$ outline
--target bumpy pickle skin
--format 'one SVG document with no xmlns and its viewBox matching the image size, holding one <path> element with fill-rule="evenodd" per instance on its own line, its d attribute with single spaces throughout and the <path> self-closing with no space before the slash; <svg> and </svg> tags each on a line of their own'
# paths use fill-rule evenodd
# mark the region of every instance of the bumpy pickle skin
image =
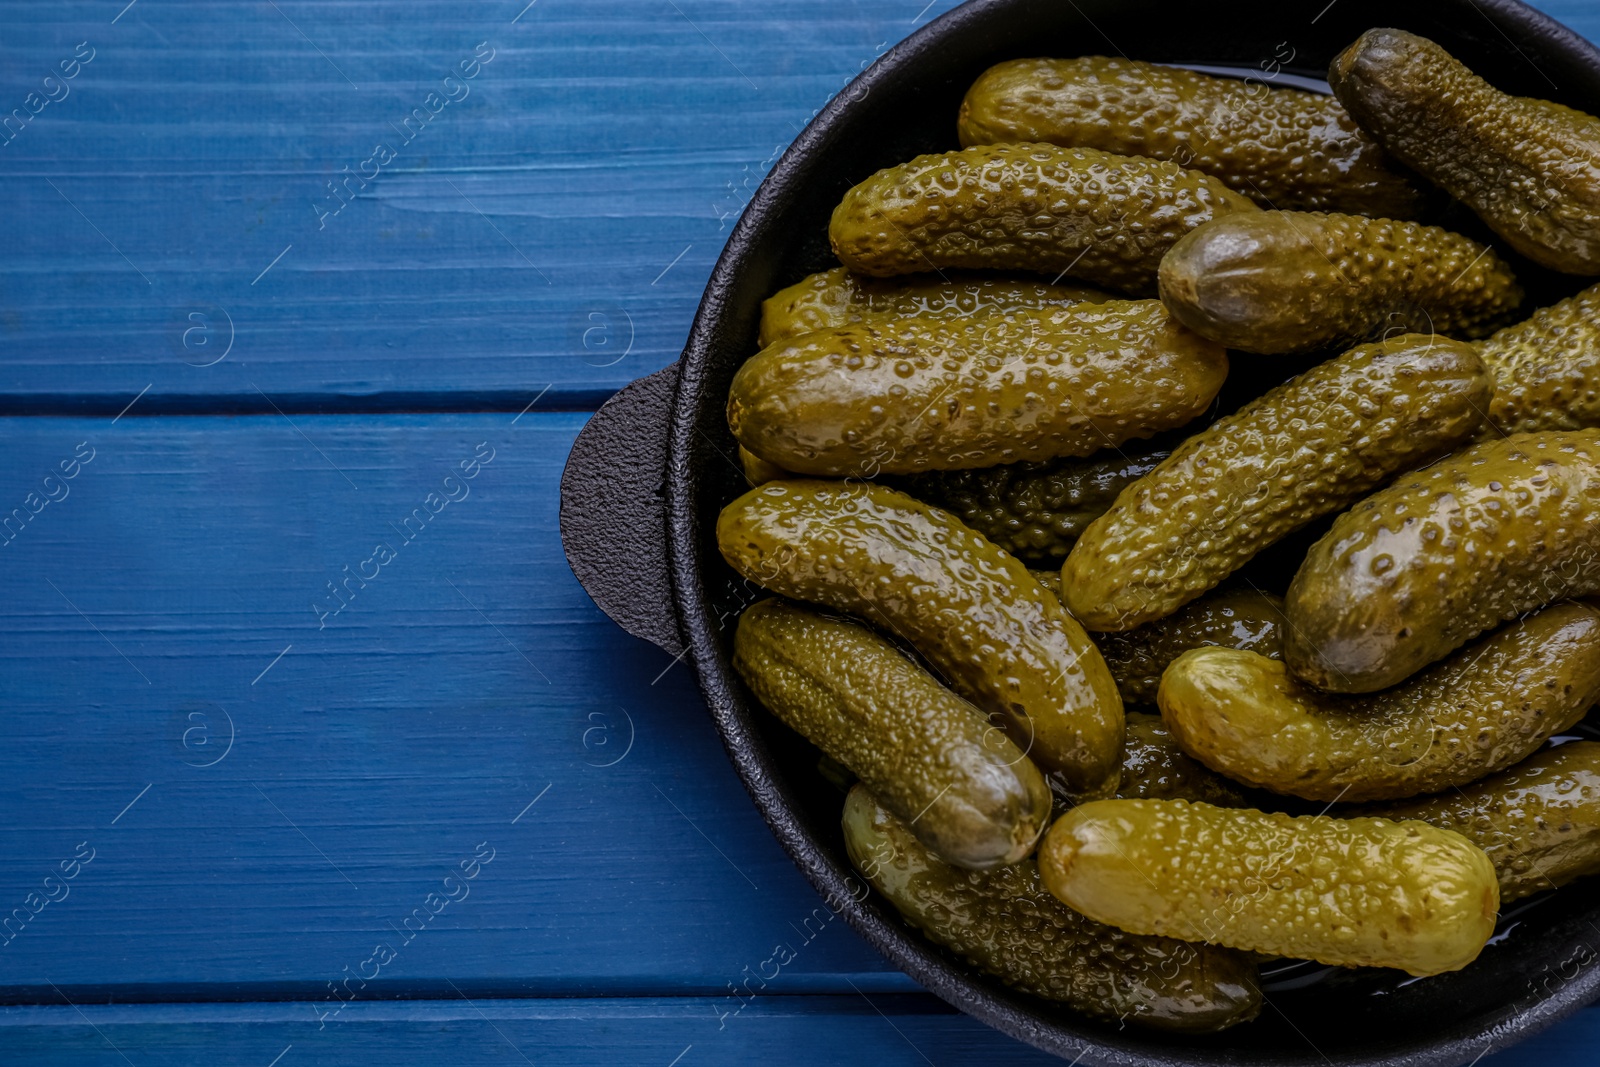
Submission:
<svg viewBox="0 0 1600 1067">
<path fill-rule="evenodd" d="M 970 703 L 947 690 L 891 644 L 857 623 L 826 616 L 777 599 L 757 602 L 741 616 L 735 635 L 734 666 L 763 705 L 867 784 L 896 814 L 911 823 L 921 842 L 952 864 L 981 871 L 1015 862 L 1030 854 L 1048 822 L 1052 793 L 1034 765 Z"/>
<path fill-rule="evenodd" d="M 960 316 L 1026 309 L 1036 310 L 1071 306 L 1083 302 L 1098 303 L 1110 299 L 1109 295 L 1090 287 L 1051 283 L 1041 279 L 1008 278 L 952 272 L 943 277 L 931 274 L 887 279 L 863 277 L 840 267 L 811 275 L 764 300 L 758 340 L 761 348 L 814 330 L 839 327 L 871 318 L 900 318 L 918 316 Z"/>
<path fill-rule="evenodd" d="M 1257 211 L 1256 205 L 1211 176 L 1162 161 L 1045 144 L 1001 144 L 922 156 L 881 171 L 850 189 L 833 213 L 828 234 L 835 254 L 848 269 L 879 277 L 957 268 L 1031 271 L 1070 277 L 1137 296 L 1154 296 L 1158 262 L 1179 237 L 1203 222 L 1237 211 Z"/>
<path fill-rule="evenodd" d="M 1552 430 L 1572 430 L 1600 427 L 1600 286 L 1593 286 L 1554 305 L 1537 310 L 1528 320 L 1506 327 L 1475 345 L 1494 379 L 1495 389 L 1485 436 Z"/>
<path fill-rule="evenodd" d="M 1126 735 L 1121 775 L 1117 796 L 1126 799 L 1178 799 L 1208 803 L 1224 807 L 1244 807 L 1253 806 L 1243 789 L 1236 783 L 1212 771 L 1185 753 L 1161 718 L 1155 715 L 1130 711 L 1127 716 Z"/>
<path fill-rule="evenodd" d="M 1459 833 L 1484 850 L 1496 868 L 1502 905 L 1600 872 L 1600 743 L 1578 740 L 1540 751 L 1504 772 L 1458 790 L 1401 804 L 1386 805 L 1368 813 L 1398 820 L 1418 820 Z"/>
<path fill-rule="evenodd" d="M 1151 470 L 1170 454 L 1170 448 L 1155 448 L 1138 441 L 1085 458 L 1070 457 L 1036 463 L 1021 463 L 971 470 L 930 472 L 911 479 L 906 487 L 913 496 L 948 510 L 1005 550 L 1032 564 L 1051 564 L 1057 568 L 1085 528 L 1108 509 L 1122 489 Z"/>
<path fill-rule="evenodd" d="M 1413 217 L 1434 199 L 1412 178 L 1397 171 L 1380 147 L 1360 129 L 1334 97 L 1120 58 L 1089 56 L 1067 59 L 1019 59 L 992 66 L 969 88 L 958 115 L 958 132 L 962 146 L 1006 142 L 1044 142 L 1166 160 L 1213 175 L 1239 193 L 1266 207 L 1346 212 L 1395 219 Z"/>
<path fill-rule="evenodd" d="M 1550 607 L 1467 647 L 1399 686 L 1366 696 L 1332 695 L 1295 681 L 1282 663 L 1248 652 L 1218 648 L 1197 649 L 1181 655 L 1164 673 L 1157 699 L 1164 719 L 1184 750 L 1209 767 L 1237 781 L 1310 800 L 1356 802 L 1397 799 L 1463 786 L 1510 766 L 1539 748 L 1549 737 L 1576 724 L 1600 698 L 1600 611 L 1576 601 Z"/>
<path fill-rule="evenodd" d="M 773 464 L 806 475 L 874 477 L 1085 455 L 1182 425 L 1207 410 L 1228 375 L 1225 349 L 1180 327 L 1157 301 L 1118 301 L 1042 311 L 1022 310 L 986 316 L 873 320 L 807 334 L 765 348 L 741 367 L 731 383 L 727 411 L 730 428 L 742 446 Z"/>
<path fill-rule="evenodd" d="M 1116 680 L 1125 704 L 1154 705 L 1161 677 L 1167 666 L 1185 651 L 1209 645 L 1252 651 L 1279 660 L 1284 626 L 1282 598 L 1249 587 L 1218 590 L 1184 606 L 1178 612 L 1130 631 L 1101 634 L 1095 641 Z"/>
<path fill-rule="evenodd" d="M 1600 430 L 1522 433 L 1479 443 L 1389 485 L 1338 517 L 1329 532 L 1312 546 L 1286 592 L 1285 659 L 1295 676 L 1327 691 L 1369 693 L 1397 683 L 1493 626 L 1555 601 L 1600 590 Z"/>
<path fill-rule="evenodd" d="M 1104 634 L 1094 639 L 1118 685 L 1125 707 L 1143 705 L 1155 706 L 1160 677 L 1168 663 L 1187 649 L 1212 645 L 1246 649 L 1277 657 L 1281 643 L 1281 598 L 1253 590 L 1227 590 L 1202 598 L 1173 616 L 1126 634 Z M 1226 806 L 1252 806 L 1242 786 L 1216 773 L 1185 753 L 1159 715 L 1128 709 L 1119 786 L 1116 795 L 1123 798 L 1184 799 Z M 1060 571 L 1029 570 L 1042 586 L 1060 597 Z"/>
<path fill-rule="evenodd" d="M 1108 796 L 1115 791 L 1123 736 L 1123 710 L 1113 679 L 1089 638 L 1051 593 L 1038 586 L 1022 564 L 949 515 L 883 485 L 800 480 L 773 482 L 745 494 L 724 508 L 717 525 L 717 542 L 725 559 L 742 576 L 779 594 L 849 612 L 906 641 L 961 694 L 994 719 L 1038 765 L 1058 775 L 1063 788 L 1077 796 Z"/>
<path fill-rule="evenodd" d="M 1175 800 L 1103 800 L 1079 806 L 1057 820 L 1041 845 L 1038 861 L 1044 884 L 1060 901 L 1091 918 L 1133 933 L 1181 937 L 1266 954 L 1316 960 L 1329 965 L 1392 967 L 1422 977 L 1459 969 L 1475 959 L 1493 932 L 1499 900 L 1494 868 L 1483 852 L 1460 835 L 1421 823 L 1369 818 L 1296 817 Z"/>
<path fill-rule="evenodd" d="M 1332 61 L 1327 79 L 1344 107 L 1390 154 L 1464 203 L 1516 251 L 1550 269 L 1577 274 L 1600 274 L 1600 119 L 1548 101 L 1515 97 L 1496 90 L 1434 42 L 1398 29 L 1371 29 Z"/>
<path fill-rule="evenodd" d="M 1506 321 L 1522 302 L 1523 292 L 1510 267 L 1485 245 L 1438 227 L 1348 214 L 1268 211 L 1224 217 L 1202 225 L 1180 239 L 1160 263 L 1160 296 L 1173 315 L 1191 329 L 1230 348 L 1260 354 L 1298 354 L 1361 341 L 1383 332 L 1416 331 L 1463 339 L 1480 338 Z"/>
<path fill-rule="evenodd" d="M 1255 1018 L 1261 1005 L 1255 964 L 1243 953 L 1170 939 L 1132 935 L 1089 920 L 1057 901 L 1041 885 L 1037 866 L 1031 858 L 997 871 L 978 873 L 951 867 L 928 849 L 866 789 L 858 786 L 847 796 L 842 822 L 847 851 L 853 864 L 910 924 L 975 966 L 1026 993 L 1061 1002 L 1086 1015 L 1182 1033 L 1210 1033 Z"/>
<path fill-rule="evenodd" d="M 1490 396 L 1489 376 L 1468 344 L 1426 335 L 1404 335 L 1356 348 L 1316 366 L 1187 439 L 1157 468 L 1124 489 L 1110 509 L 1088 527 L 1063 564 L 1063 597 L 1070 612 L 1091 631 L 1124 631 L 1161 619 L 1220 583 L 1258 552 L 1319 517 L 1339 511 L 1404 469 L 1440 456 L 1478 431 Z"/>
</svg>

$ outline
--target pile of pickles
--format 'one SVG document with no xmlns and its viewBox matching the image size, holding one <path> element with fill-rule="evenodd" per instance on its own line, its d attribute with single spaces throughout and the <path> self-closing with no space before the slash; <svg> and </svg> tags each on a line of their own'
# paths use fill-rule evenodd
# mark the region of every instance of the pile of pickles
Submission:
<svg viewBox="0 0 1600 1067">
<path fill-rule="evenodd" d="M 956 115 L 960 147 L 877 172 L 846 193 L 828 227 L 838 266 L 774 294 L 763 306 L 759 350 L 733 377 L 726 413 L 752 488 L 722 510 L 715 536 L 730 567 L 769 593 L 738 619 L 733 662 L 757 701 L 817 747 L 847 786 L 841 825 L 849 857 L 877 891 L 933 942 L 1016 988 L 1096 1017 L 1191 1033 L 1222 1030 L 1259 1014 L 1261 962 L 1279 958 L 1434 975 L 1473 963 L 1506 903 L 1600 871 L 1600 743 L 1570 736 L 1600 694 L 1600 547 L 1600 284 L 1545 309 L 1530 309 L 1513 265 L 1600 277 L 1600 120 L 1554 103 L 1502 94 L 1433 42 L 1400 30 L 1371 29 L 1331 63 L 1332 97 L 1107 57 L 1007 61 L 979 77 Z M 1429 223 L 1454 217 L 1481 240 Z"/>
</svg>

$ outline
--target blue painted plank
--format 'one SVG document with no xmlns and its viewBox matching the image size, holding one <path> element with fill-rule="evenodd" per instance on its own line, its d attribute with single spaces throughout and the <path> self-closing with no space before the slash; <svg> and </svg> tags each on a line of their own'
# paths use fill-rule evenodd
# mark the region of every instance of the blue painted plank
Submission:
<svg viewBox="0 0 1600 1067">
<path fill-rule="evenodd" d="M 308 406 L 314 397 L 382 397 L 388 405 L 510 406 L 551 385 L 550 403 L 591 407 L 617 387 L 676 358 L 711 265 L 761 175 L 816 110 L 869 60 L 954 0 L 825 0 L 779 11 L 721 0 L 506 0 L 459 2 L 138 3 L 113 23 L 118 3 L 10 3 L 0 47 L 0 115 L 23 105 L 53 71 L 56 102 L 0 134 L 0 198 L 9 205 L 7 257 L 0 269 L 0 393 L 10 411 L 89 409 L 111 413 L 148 385 L 147 404 L 194 408 L 205 398 L 266 411 L 262 391 L 281 405 Z"/>
<path fill-rule="evenodd" d="M 11 739 L 0 789 L 0 893 L 31 917 L 0 933 L 0 993 L 69 1007 L 0 1009 L 0 1048 L 8 1062 L 341 1062 L 380 1055 L 403 1062 L 649 1062 L 840 1061 L 1037 1063 L 1042 1057 L 930 1002 L 833 919 L 771 986 L 774 993 L 866 994 L 762 997 L 731 1020 L 726 990 L 819 904 L 771 840 L 731 774 L 684 669 L 610 628 L 571 581 L 554 538 L 555 477 L 581 417 L 547 410 L 591 406 L 614 387 L 675 357 L 709 266 L 763 166 L 860 63 L 946 4 L 824 1 L 793 12 L 718 2 L 152 4 L 12 3 L 0 48 L 0 90 L 15 107 L 85 40 L 95 49 L 69 89 L 0 147 L 11 239 L 0 275 L 0 405 L 115 410 L 147 390 L 125 420 L 0 419 L 10 468 L 0 478 L 6 645 L 0 681 Z M 337 215 L 323 192 L 485 39 L 495 56 Z M 356 401 L 519 408 L 550 386 L 530 415 L 316 419 L 301 409 Z M 1600 1016 L 1592 1012 L 1486 1064 L 1588 1063 Z M 343 1003 L 328 985 L 374 965 L 390 949 L 362 996 L 474 997 L 473 1002 Z M 295 416 L 144 420 L 155 406 L 221 410 L 275 403 Z M 294 1004 L 93 1006 L 98 999 L 289 997 Z M 392 554 L 343 607 L 324 585 L 376 560 L 388 529 Z M 1585 32 L 1600 33 L 1600 6 L 1571 1 L 1543 6 Z M 482 441 L 495 456 L 470 479 L 444 480 Z M 608 1001 L 482 1000 L 489 996 L 612 995 Z"/>
<path fill-rule="evenodd" d="M 582 414 L 520 415 L 0 420 L 7 461 L 0 488 L 0 692 L 8 723 L 0 801 L 0 916 L 38 914 L 0 929 L 0 996 L 14 1000 L 137 998 L 333 997 L 327 985 L 365 971 L 374 995 L 535 994 L 717 993 L 799 936 L 820 902 L 776 844 L 733 775 L 686 667 L 616 629 L 588 600 L 568 571 L 556 534 L 557 478 Z M 915 989 L 826 911 L 774 991 Z M 380 943 L 399 958 L 370 963 Z"/>
<path fill-rule="evenodd" d="M 247 1067 L 307 1067 L 351 1063 L 537 1065 L 639 1064 L 649 1067 L 703 1067 L 715 1064 L 830 1064 L 864 1062 L 890 1067 L 983 1062 L 998 1067 L 1043 1067 L 1061 1062 L 1002 1035 L 924 995 L 850 995 L 846 997 L 760 997 L 735 1017 L 722 1000 L 703 998 L 424 1001 L 401 1003 L 353 1003 L 336 1019 L 319 1020 L 306 1004 L 96 1006 L 0 1009 L 0 1046 L 12 1063 L 177 1067 L 198 1064 Z"/>
<path fill-rule="evenodd" d="M 863 64 L 954 0 L 831 0 L 777 11 L 727 0 L 565 0 L 426 3 L 136 4 L 115 20 L 117 3 L 12 3 L 0 51 L 0 108 L 24 110 L 0 139 L 0 194 L 12 208 L 7 262 L 0 269 L 0 404 L 11 410 L 115 410 L 139 389 L 168 410 L 279 405 L 492 406 L 512 409 L 548 385 L 554 405 L 592 407 L 613 389 L 676 358 L 709 269 L 758 179 L 809 117 Z M 1590 1 L 1546 4 L 1583 33 L 1600 33 L 1600 15 Z M 27 94 L 65 95 L 29 118 Z"/>
<path fill-rule="evenodd" d="M 868 1063 L 888 1067 L 981 1063 L 1002 1067 L 1041 1067 L 1065 1063 L 995 1032 L 926 995 L 852 994 L 848 996 L 759 996 L 735 1016 L 726 998 L 493 1000 L 460 997 L 445 1001 L 353 1002 L 336 1017 L 323 1019 L 306 1003 L 14 1007 L 0 1009 L 0 1046 L 15 1063 L 158 1067 L 204 1063 L 221 1067 L 313 1067 L 356 1062 L 410 1064 L 469 1063 L 491 1065 L 557 1067 L 620 1063 L 670 1067 L 707 1067 L 711 1065 Z M 1485 1067 L 1548 1067 L 1552 1064 L 1590 1064 L 1600 1033 L 1600 1009 L 1592 1011 L 1503 1051 L 1490 1050 L 1477 1063 Z"/>
</svg>

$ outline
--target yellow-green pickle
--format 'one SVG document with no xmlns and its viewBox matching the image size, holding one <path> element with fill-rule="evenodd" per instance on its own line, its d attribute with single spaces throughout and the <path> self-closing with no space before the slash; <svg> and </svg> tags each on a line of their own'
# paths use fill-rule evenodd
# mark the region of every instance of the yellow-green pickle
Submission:
<svg viewBox="0 0 1600 1067">
<path fill-rule="evenodd" d="M 759 340 L 761 348 L 813 330 L 843 326 L 870 318 L 900 318 L 916 316 L 959 316 L 1028 309 L 1039 310 L 1107 300 L 1109 295 L 1085 286 L 1047 283 L 1044 279 L 1025 279 L 953 272 L 944 275 L 914 275 L 889 279 L 862 277 L 841 267 L 811 275 L 763 301 Z"/>
<path fill-rule="evenodd" d="M 1161 677 L 1167 666 L 1185 651 L 1209 645 L 1251 651 L 1275 659 L 1280 658 L 1284 623 L 1282 598 L 1248 587 L 1218 590 L 1188 604 L 1174 614 L 1129 631 L 1102 634 L 1094 639 L 1115 679 L 1125 704 L 1154 705 Z"/>
<path fill-rule="evenodd" d="M 747 482 L 752 487 L 758 486 L 770 481 L 793 477 L 792 473 L 764 460 L 740 445 L 738 452 L 741 467 Z"/>
<path fill-rule="evenodd" d="M 1371 338 L 1375 333 L 1415 331 L 1465 339 L 1481 337 L 1505 321 L 1522 302 L 1523 293 L 1509 266 L 1485 245 L 1438 227 L 1348 214 L 1268 211 L 1224 217 L 1199 226 L 1177 242 L 1160 264 L 1160 297 L 1177 319 L 1200 334 L 1238 350 L 1267 354 L 1302 353 Z"/>
<path fill-rule="evenodd" d="M 1068 811 L 1049 830 L 1037 858 L 1042 879 L 1052 894 L 1085 916 L 1133 933 L 1170 936 L 1334 965 L 1394 967 L 1420 977 L 1459 969 L 1475 959 L 1493 931 L 1499 902 L 1495 871 L 1486 854 L 1460 835 L 1422 823 L 1369 818 L 1296 817 L 1175 800 L 1117 800 L 1094 801 Z"/>
<path fill-rule="evenodd" d="M 1091 1016 L 1185 1033 L 1213 1032 L 1255 1018 L 1261 1005 L 1255 965 L 1244 953 L 1167 938 L 1132 935 L 1089 920 L 1057 901 L 1041 886 L 1037 866 L 1031 858 L 994 872 L 976 873 L 944 864 L 860 785 L 847 798 L 842 822 L 847 850 L 854 865 L 908 920 L 933 940 L 1021 991 L 1060 1002 Z"/>
<path fill-rule="evenodd" d="M 742 576 L 774 592 L 851 613 L 906 641 L 961 694 L 999 721 L 1023 751 L 1059 778 L 1066 792 L 1081 796 L 1110 795 L 1116 788 L 1124 726 L 1122 704 L 1105 663 L 1086 634 L 1051 593 L 1037 585 L 1023 565 L 948 514 L 883 485 L 800 480 L 773 482 L 748 492 L 724 508 L 717 525 L 717 542 L 724 558 Z"/>
<path fill-rule="evenodd" d="M 1091 631 L 1127 631 L 1168 615 L 1221 582 L 1266 547 L 1321 516 L 1337 512 L 1401 471 L 1440 455 L 1476 434 L 1491 395 L 1487 373 L 1470 345 L 1428 335 L 1405 335 L 1357 347 L 1284 383 L 1186 440 L 1152 471 L 1123 489 L 1110 509 L 1091 524 L 1071 550 L 1062 569 L 1063 599 L 1071 613 Z"/>
<path fill-rule="evenodd" d="M 1313 800 L 1351 802 L 1403 798 L 1465 785 L 1523 759 L 1554 734 L 1575 725 L 1600 698 L 1600 611 L 1578 601 L 1551 607 L 1508 626 L 1398 686 L 1367 696 L 1332 695 L 1293 680 L 1282 663 L 1248 652 L 1219 648 L 1194 649 L 1176 659 L 1163 675 L 1158 700 L 1165 721 L 1184 750 L 1214 770 L 1248 784 Z"/>
<path fill-rule="evenodd" d="M 881 319 L 807 333 L 765 348 L 741 367 L 731 383 L 727 410 L 730 428 L 742 446 L 768 462 L 801 474 L 868 477 L 1085 455 L 1182 425 L 1207 410 L 1228 374 L 1225 350 L 1178 325 L 1157 301 L 1121 301 L 970 317 Z"/>
<path fill-rule="evenodd" d="M 1296 676 L 1323 689 L 1361 694 L 1393 685 L 1488 629 L 1555 600 L 1600 592 L 1600 430 L 1524 433 L 1479 443 L 1384 488 L 1339 517 L 1309 552 L 1286 592 L 1285 660 Z"/>
<path fill-rule="evenodd" d="M 1485 436 L 1549 430 L 1570 430 L 1600 427 L 1600 286 L 1593 286 L 1550 307 L 1539 309 L 1528 320 L 1506 327 L 1475 345 L 1494 379 L 1495 389 Z"/>
<path fill-rule="evenodd" d="M 1127 716 L 1126 736 L 1120 783 L 1117 794 L 1119 798 L 1178 799 L 1204 802 L 1225 807 L 1252 807 L 1244 790 L 1236 783 L 1212 771 L 1185 753 L 1159 716 L 1131 711 Z"/>
<path fill-rule="evenodd" d="M 911 478 L 907 488 L 915 496 L 950 511 L 1001 548 L 1031 563 L 1050 563 L 1057 567 L 1086 527 L 1108 509 L 1122 489 L 1151 470 L 1170 454 L 1170 448 L 1156 448 L 1145 442 L 1128 442 L 1119 448 L 1103 450 L 1086 459 L 1069 457 L 1036 463 L 1019 463 L 972 470 L 931 472 Z"/>
<path fill-rule="evenodd" d="M 1203 222 L 1236 211 L 1257 211 L 1256 205 L 1211 176 L 1162 161 L 1045 144 L 1001 144 L 926 155 L 879 172 L 849 190 L 832 215 L 828 234 L 835 254 L 847 268 L 866 275 L 885 276 L 957 268 L 1034 271 L 1066 276 L 1139 296 L 1154 296 L 1159 259 L 1183 234 Z"/>
<path fill-rule="evenodd" d="M 990 68 L 969 89 L 959 111 L 958 132 L 963 146 L 1003 142 L 1044 142 L 1168 160 L 1212 175 L 1263 206 L 1290 209 L 1340 211 L 1390 218 L 1411 218 L 1432 199 L 1414 180 L 1397 172 L 1379 146 L 1360 130 L 1336 99 L 1326 95 L 1121 58 L 1089 56 L 1065 59 L 1015 59 Z"/>
<path fill-rule="evenodd" d="M 734 666 L 763 705 L 866 783 L 928 846 L 950 863 L 982 870 L 1015 862 L 1031 853 L 1051 811 L 1051 792 L 1036 767 L 971 704 L 947 690 L 891 644 L 859 624 L 813 612 L 776 598 L 755 603 L 740 618 L 735 636 Z"/>
<path fill-rule="evenodd" d="M 1388 818 L 1418 820 L 1460 833 L 1483 849 L 1497 869 L 1502 904 L 1600 872 L 1600 743 L 1576 740 L 1539 752 L 1502 773 L 1463 788 L 1371 812 Z"/>
<path fill-rule="evenodd" d="M 1600 275 L 1600 119 L 1552 102 L 1511 96 L 1495 89 L 1434 42 L 1403 30 L 1371 29 L 1332 61 L 1327 79 L 1342 104 L 1389 153 L 1463 202 L 1514 249 L 1543 266 L 1570 273 Z"/>
</svg>

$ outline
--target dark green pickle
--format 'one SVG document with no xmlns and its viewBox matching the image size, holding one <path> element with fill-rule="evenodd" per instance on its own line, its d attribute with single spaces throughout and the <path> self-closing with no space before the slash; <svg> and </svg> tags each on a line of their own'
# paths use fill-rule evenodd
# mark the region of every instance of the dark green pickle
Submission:
<svg viewBox="0 0 1600 1067">
<path fill-rule="evenodd" d="M 1527 320 L 1505 328 L 1474 345 L 1496 382 L 1485 437 L 1548 430 L 1572 430 L 1600 427 L 1600 285 L 1590 287 L 1554 305 L 1535 311 Z"/>
<path fill-rule="evenodd" d="M 1406 803 L 1385 805 L 1364 813 L 1396 820 L 1417 820 L 1457 832 L 1482 848 L 1496 868 L 1502 904 L 1600 872 L 1600 742 L 1575 741 L 1544 749 L 1503 772 L 1464 787 Z"/>
<path fill-rule="evenodd" d="M 1256 205 L 1211 176 L 1162 161 L 1045 144 L 1001 144 L 920 156 L 904 164 L 881 171 L 849 190 L 832 215 L 828 234 L 835 254 L 845 266 L 863 275 L 886 276 L 958 268 L 1030 271 L 1069 277 L 1137 296 L 1154 296 L 1159 260 L 1182 235 L 1202 223 L 1233 212 L 1258 210 Z"/>
<path fill-rule="evenodd" d="M 1370 29 L 1331 62 L 1328 80 L 1338 98 L 1364 129 L 1392 155 L 1464 203 L 1514 249 L 1543 266 L 1573 274 L 1600 275 L 1600 119 L 1549 101 L 1511 96 L 1492 87 L 1436 43 L 1400 29 Z"/>
<path fill-rule="evenodd" d="M 1285 660 L 1296 676 L 1325 690 L 1350 693 L 1372 692 L 1395 684 L 1488 629 L 1562 598 L 1600 593 L 1600 429 L 1519 434 L 1480 442 L 1399 480 L 1344 513 L 1308 553 L 1287 590 Z"/>
<path fill-rule="evenodd" d="M 1255 806 L 1242 786 L 1214 772 L 1185 753 L 1159 715 L 1128 712 L 1122 772 L 1117 797 L 1127 799 L 1169 799 L 1202 802 L 1224 807 L 1244 807 Z"/>
<path fill-rule="evenodd" d="M 1162 937 L 1132 935 L 1087 919 L 1052 897 L 1042 885 L 1037 865 L 1031 858 L 999 870 L 982 873 L 961 870 L 940 861 L 859 785 L 847 797 L 842 821 L 846 848 L 853 864 L 910 924 L 980 969 L 1026 993 L 1061 1002 L 1088 1016 L 1182 1033 L 1211 1033 L 1256 1017 L 1261 1003 L 1255 963 L 1244 953 Z"/>
<path fill-rule="evenodd" d="M 1222 388 L 1228 365 L 1223 347 L 1179 326 L 1158 301 L 1119 301 L 965 317 L 879 318 L 803 334 L 765 348 L 739 368 L 730 386 L 727 411 L 730 429 L 743 447 L 768 462 L 799 474 L 872 477 L 1086 455 L 1180 426 L 1204 412 Z"/>
<path fill-rule="evenodd" d="M 1153 447 L 1152 442 L 1132 441 L 1117 449 L 1106 449 L 1086 459 L 1065 458 L 1035 463 L 1019 463 L 972 470 L 931 472 L 908 479 L 906 489 L 914 496 L 950 511 L 1001 548 L 1031 563 L 1059 565 L 1089 523 L 1107 510 L 1122 489 L 1151 470 L 1170 453 L 1170 448 Z"/>
<path fill-rule="evenodd" d="M 949 862 L 975 870 L 1011 864 L 1028 855 L 1046 827 L 1051 808 L 1051 792 L 1035 766 L 971 704 L 947 690 L 891 644 L 858 623 L 823 615 L 776 598 L 758 602 L 741 615 L 735 635 L 734 665 L 753 693 L 771 712 L 857 776 L 912 826 L 919 839 Z"/>
<path fill-rule="evenodd" d="M 1125 704 L 1154 706 L 1162 673 L 1173 659 L 1192 648 L 1215 646 L 1252 651 L 1273 659 L 1281 659 L 1284 619 L 1282 598 L 1251 587 L 1217 590 L 1188 605 L 1175 614 L 1128 632 L 1097 634 L 1093 639 L 1114 676 Z M 1061 571 L 1028 568 L 1035 580 L 1057 597 L 1061 597 Z"/>
<path fill-rule="evenodd" d="M 1050 570 L 1029 568 L 1029 572 L 1037 582 L 1059 600 L 1060 596 L 1060 574 L 1058 570 Z"/>
<path fill-rule="evenodd" d="M 1323 94 L 1270 86 L 1263 80 L 1227 78 L 1136 60 L 1088 56 L 1065 59 L 1032 58 L 1003 62 L 987 70 L 965 94 L 957 123 L 962 146 L 1003 142 L 1046 142 L 1171 161 L 1212 175 L 1264 207 L 1347 212 L 1396 219 L 1413 217 L 1434 199 L 1421 185 L 1396 169 L 1381 148 L 1361 130 L 1336 99 Z"/>
<path fill-rule="evenodd" d="M 1176 243 L 1160 265 L 1160 297 L 1174 316 L 1194 331 L 1236 350 L 1273 355 L 1304 353 L 1370 339 L 1377 333 L 1419 332 L 1463 339 L 1482 337 L 1506 321 L 1522 301 L 1523 293 L 1509 266 L 1487 246 L 1439 227 L 1345 214 L 1269 211 L 1221 218 L 1198 227 Z"/>
<path fill-rule="evenodd" d="M 1084 302 L 1099 303 L 1111 298 L 1103 292 L 1083 286 L 1051 283 L 1041 279 L 1023 279 L 957 272 L 897 277 L 891 279 L 862 277 L 841 267 L 811 275 L 764 300 L 758 341 L 761 348 L 801 334 L 876 318 L 901 318 L 917 316 L 962 316 L 1019 310 L 1065 307 Z"/>
<path fill-rule="evenodd" d="M 1093 631 L 1127 631 L 1170 614 L 1227 578 L 1262 550 L 1322 516 L 1340 511 L 1401 471 L 1441 455 L 1476 435 L 1490 396 L 1490 382 L 1478 356 L 1468 344 L 1430 335 L 1404 335 L 1357 347 L 1305 372 L 1185 440 L 1156 468 L 1124 489 L 1110 509 L 1087 528 L 1062 565 L 1063 600 L 1076 619 Z"/>
<path fill-rule="evenodd" d="M 1106 796 L 1115 791 L 1124 727 L 1122 703 L 1100 653 L 1054 595 L 1039 586 L 1021 563 L 948 514 L 880 484 L 798 480 L 771 482 L 731 502 L 718 517 L 717 542 L 723 556 L 739 575 L 778 594 L 848 612 L 907 642 L 959 692 L 1005 728 L 1017 745 L 1076 796 Z"/>
<path fill-rule="evenodd" d="M 1280 659 L 1285 624 L 1282 598 L 1250 588 L 1218 590 L 1186 605 L 1174 614 L 1129 631 L 1099 634 L 1094 640 L 1115 677 L 1125 704 L 1154 705 L 1163 672 L 1175 658 L 1194 647 L 1217 646 L 1254 652 L 1273 659 Z"/>
</svg>

